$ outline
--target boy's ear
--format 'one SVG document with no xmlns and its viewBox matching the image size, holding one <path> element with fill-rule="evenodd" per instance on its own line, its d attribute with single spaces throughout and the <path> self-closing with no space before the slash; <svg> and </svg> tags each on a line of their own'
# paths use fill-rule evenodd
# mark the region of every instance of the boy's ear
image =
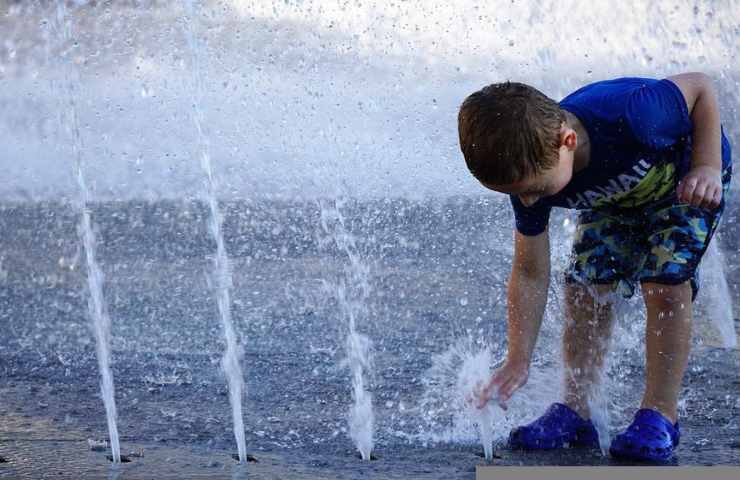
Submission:
<svg viewBox="0 0 740 480">
<path fill-rule="evenodd" d="M 561 127 L 560 136 L 560 145 L 565 147 L 572 151 L 576 150 L 577 144 L 577 135 L 574 129 L 570 128 L 565 124 Z"/>
</svg>

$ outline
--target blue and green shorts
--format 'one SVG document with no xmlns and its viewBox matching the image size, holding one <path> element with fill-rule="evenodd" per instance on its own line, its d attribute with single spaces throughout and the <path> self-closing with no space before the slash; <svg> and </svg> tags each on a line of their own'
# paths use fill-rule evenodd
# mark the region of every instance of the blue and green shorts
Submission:
<svg viewBox="0 0 740 480">
<path fill-rule="evenodd" d="M 713 209 L 704 209 L 678 203 L 675 199 L 632 211 L 612 212 L 593 210 L 580 211 L 578 219 L 570 265 L 566 272 L 566 281 L 587 284 L 612 284 L 626 299 L 633 295 L 638 282 L 649 282 L 668 285 L 677 285 L 689 280 L 692 287 L 692 301 L 700 288 L 697 270 L 700 261 L 718 225 L 726 204 L 731 178 L 731 168 L 727 168 L 722 174 L 723 192 L 721 204 Z"/>
</svg>

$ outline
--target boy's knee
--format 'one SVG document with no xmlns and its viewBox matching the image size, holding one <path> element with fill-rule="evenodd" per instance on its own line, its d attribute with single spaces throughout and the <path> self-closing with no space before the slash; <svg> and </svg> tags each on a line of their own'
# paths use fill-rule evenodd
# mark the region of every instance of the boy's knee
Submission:
<svg viewBox="0 0 740 480">
<path fill-rule="evenodd" d="M 647 282 L 642 282 L 642 289 L 643 297 L 648 308 L 652 306 L 662 310 L 673 309 L 677 307 L 682 308 L 689 308 L 691 304 L 692 294 L 692 288 L 689 280 L 680 284 L 672 285 Z"/>
<path fill-rule="evenodd" d="M 568 300 L 575 301 L 575 305 L 581 305 L 585 302 L 591 303 L 594 302 L 598 305 L 604 305 L 612 303 L 614 294 L 617 288 L 617 284 L 599 284 L 576 282 L 565 282 L 565 294 Z"/>
</svg>

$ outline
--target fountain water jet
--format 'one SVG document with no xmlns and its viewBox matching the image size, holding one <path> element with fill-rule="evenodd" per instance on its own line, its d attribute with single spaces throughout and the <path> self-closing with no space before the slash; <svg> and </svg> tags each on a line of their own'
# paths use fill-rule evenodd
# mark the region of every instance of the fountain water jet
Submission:
<svg viewBox="0 0 740 480">
<path fill-rule="evenodd" d="M 482 348 L 477 351 L 470 351 L 465 357 L 458 373 L 456 389 L 461 397 L 471 419 L 477 426 L 480 440 L 483 446 L 486 461 L 491 462 L 493 458 L 493 440 L 494 436 L 493 425 L 494 408 L 501 408 L 496 406 L 496 398 L 492 399 L 482 408 L 478 408 L 475 404 L 475 394 L 482 385 L 489 381 L 492 373 L 490 366 L 493 362 L 490 348 Z"/>
<path fill-rule="evenodd" d="M 353 404 L 348 415 L 350 436 L 359 450 L 363 460 L 370 460 L 373 447 L 374 415 L 371 396 L 366 387 L 366 372 L 371 370 L 371 342 L 368 337 L 357 331 L 357 322 L 368 315 L 366 304 L 370 291 L 368 266 L 360 256 L 354 238 L 347 230 L 344 217 L 341 212 L 341 201 L 335 200 L 333 205 L 320 204 L 321 215 L 320 222 L 323 232 L 327 237 L 322 243 L 333 243 L 340 252 L 348 258 L 349 264 L 345 266 L 345 277 L 335 285 L 325 285 L 335 295 L 340 309 L 341 315 L 347 323 L 348 332 L 345 345 L 348 365 L 351 371 Z"/>
<path fill-rule="evenodd" d="M 111 458 L 114 463 L 121 463 L 120 445 L 117 424 L 114 381 L 111 366 L 110 338 L 111 322 L 104 298 L 103 289 L 104 277 L 96 258 L 96 237 L 94 232 L 89 208 L 90 194 L 84 174 L 83 145 L 79 123 L 79 118 L 76 100 L 75 86 L 80 80 L 75 81 L 69 77 L 69 68 L 64 68 L 67 106 L 70 118 L 68 127 L 71 135 L 76 180 L 79 187 L 81 216 L 78 231 L 85 253 L 89 293 L 88 300 L 88 309 L 96 342 L 96 352 L 101 378 L 101 393 L 105 409 L 111 447 Z M 57 25 L 61 32 L 61 41 L 66 44 L 72 39 L 71 27 L 68 21 L 65 2 L 57 2 Z M 58 120 L 65 126 L 61 115 Z"/>
<path fill-rule="evenodd" d="M 608 386 L 604 379 L 604 367 L 597 375 L 597 378 L 593 393 L 587 398 L 591 419 L 597 431 L 598 435 L 599 445 L 602 455 L 606 456 L 611 442 L 611 429 L 608 396 Z"/>
<path fill-rule="evenodd" d="M 226 347 L 221 363 L 229 388 L 229 396 L 232 409 L 235 439 L 237 443 L 239 460 L 242 464 L 247 462 L 246 443 L 242 409 L 242 400 L 245 394 L 245 388 L 241 366 L 239 362 L 239 348 L 237 335 L 232 323 L 230 291 L 232 286 L 232 278 L 228 256 L 222 231 L 223 218 L 218 205 L 216 182 L 214 177 L 211 159 L 209 138 L 204 129 L 204 114 L 201 106 L 203 97 L 203 82 L 200 58 L 200 47 L 195 34 L 193 26 L 197 13 L 197 6 L 195 0 L 183 0 L 187 15 L 186 22 L 186 34 L 193 60 L 192 71 L 194 84 L 193 95 L 193 119 L 198 135 L 199 150 L 202 168 L 206 178 L 207 201 L 210 213 L 209 224 L 210 233 L 216 244 L 213 275 L 215 283 L 215 291 Z"/>
</svg>

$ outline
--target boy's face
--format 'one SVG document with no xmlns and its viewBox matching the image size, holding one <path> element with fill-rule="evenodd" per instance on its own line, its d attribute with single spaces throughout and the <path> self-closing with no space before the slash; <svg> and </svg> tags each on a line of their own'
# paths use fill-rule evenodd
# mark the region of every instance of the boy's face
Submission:
<svg viewBox="0 0 740 480">
<path fill-rule="evenodd" d="M 483 184 L 486 188 L 503 193 L 517 196 L 524 206 L 528 207 L 537 202 L 540 198 L 550 196 L 559 192 L 570 182 L 573 172 L 574 155 L 577 144 L 577 136 L 573 129 L 563 124 L 560 134 L 560 146 L 558 150 L 558 160 L 555 165 L 534 175 L 514 183 L 493 185 Z"/>
</svg>

